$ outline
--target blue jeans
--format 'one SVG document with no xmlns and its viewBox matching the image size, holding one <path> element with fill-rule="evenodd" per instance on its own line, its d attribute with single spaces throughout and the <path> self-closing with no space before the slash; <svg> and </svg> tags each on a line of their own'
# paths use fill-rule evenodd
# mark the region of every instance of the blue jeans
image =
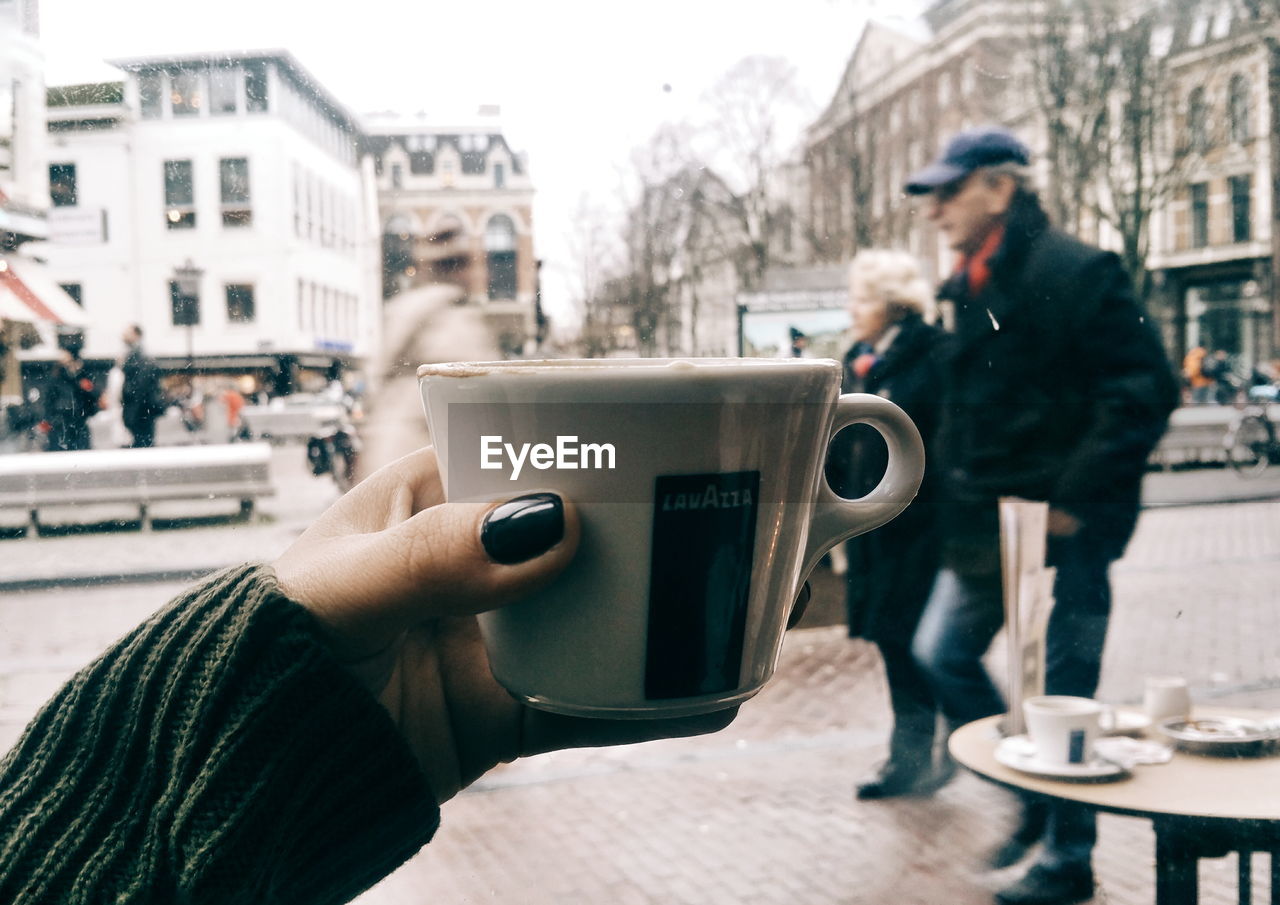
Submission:
<svg viewBox="0 0 1280 905">
<path fill-rule="evenodd" d="M 912 652 L 928 676 L 937 704 L 952 727 L 1006 711 L 1006 704 L 981 661 L 1004 621 L 1000 574 L 965 575 L 945 567 L 938 575 L 912 643 Z M 1054 602 L 1047 629 L 1045 693 L 1091 697 L 1096 694 L 1111 603 L 1109 576 L 1110 559 L 1098 551 L 1085 535 L 1068 538 L 1050 538 L 1047 561 L 1057 568 L 1053 590 Z M 1096 838 L 1096 820 L 1093 812 L 1080 806 L 1057 804 L 1051 807 L 1041 861 L 1053 863 L 1088 863 Z"/>
</svg>

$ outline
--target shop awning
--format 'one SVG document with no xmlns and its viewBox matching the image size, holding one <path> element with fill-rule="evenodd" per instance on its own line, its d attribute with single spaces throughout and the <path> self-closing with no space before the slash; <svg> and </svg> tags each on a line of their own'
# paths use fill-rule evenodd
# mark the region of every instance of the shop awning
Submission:
<svg viewBox="0 0 1280 905">
<path fill-rule="evenodd" d="M 82 327 L 89 323 L 84 311 L 46 272 L 42 265 L 34 261 L 2 257 L 0 261 L 0 317 L 7 320 L 36 324 L 42 322 L 59 326 Z"/>
</svg>

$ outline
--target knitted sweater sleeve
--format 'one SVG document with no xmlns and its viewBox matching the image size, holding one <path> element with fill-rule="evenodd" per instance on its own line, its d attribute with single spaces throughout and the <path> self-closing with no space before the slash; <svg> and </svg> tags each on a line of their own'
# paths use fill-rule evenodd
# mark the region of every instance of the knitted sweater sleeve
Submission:
<svg viewBox="0 0 1280 905">
<path fill-rule="evenodd" d="M 14 749 L 0 763 L 0 902 L 28 905 L 94 903 L 345 903 L 389 873 L 429 840 L 438 825 L 439 809 L 413 756 L 383 708 L 330 657 L 312 615 L 280 593 L 267 566 L 243 566 L 221 572 L 187 591 L 70 680 L 36 717 Z"/>
</svg>

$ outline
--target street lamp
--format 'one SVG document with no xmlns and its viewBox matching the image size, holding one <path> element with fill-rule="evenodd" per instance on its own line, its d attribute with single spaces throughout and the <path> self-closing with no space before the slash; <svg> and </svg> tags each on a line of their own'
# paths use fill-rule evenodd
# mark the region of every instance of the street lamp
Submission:
<svg viewBox="0 0 1280 905">
<path fill-rule="evenodd" d="M 199 321 L 199 298 L 200 284 L 204 271 L 196 266 L 188 257 L 183 264 L 175 269 L 173 281 L 174 289 L 174 301 L 173 321 L 176 326 L 185 326 L 187 330 L 187 368 L 189 373 L 194 371 L 193 338 L 194 327 Z"/>
</svg>

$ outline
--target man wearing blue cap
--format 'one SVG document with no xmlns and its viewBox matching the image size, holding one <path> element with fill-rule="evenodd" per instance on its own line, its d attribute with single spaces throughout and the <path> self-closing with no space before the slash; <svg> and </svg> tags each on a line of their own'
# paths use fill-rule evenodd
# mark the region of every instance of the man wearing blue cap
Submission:
<svg viewBox="0 0 1280 905">
<path fill-rule="evenodd" d="M 905 192 L 925 197 L 925 212 L 957 254 L 957 266 L 938 294 L 954 306 L 954 336 L 942 362 L 944 410 L 934 457 L 941 481 L 942 566 L 913 642 L 913 652 L 925 670 L 944 714 L 954 727 L 1007 709 L 981 660 L 1003 623 L 997 499 L 1007 495 L 1049 503 L 1047 564 L 1056 568 L 1047 642 L 1046 693 L 1091 697 L 1096 693 L 1111 600 L 1108 566 L 1122 554 L 1136 523 L 1145 464 L 1179 398 L 1170 364 L 1118 257 L 1052 229 L 1025 172 L 1031 155 L 1019 138 L 1001 127 L 985 127 L 956 134 L 939 159 L 910 178 Z M 1096 838 L 1096 818 L 1081 806 L 1027 804 L 1019 830 L 992 858 L 993 867 L 1011 867 L 1039 840 L 1044 846 L 1023 878 L 995 895 L 1000 905 L 1054 905 L 1084 901 L 1094 895 L 1091 855 Z"/>
</svg>

